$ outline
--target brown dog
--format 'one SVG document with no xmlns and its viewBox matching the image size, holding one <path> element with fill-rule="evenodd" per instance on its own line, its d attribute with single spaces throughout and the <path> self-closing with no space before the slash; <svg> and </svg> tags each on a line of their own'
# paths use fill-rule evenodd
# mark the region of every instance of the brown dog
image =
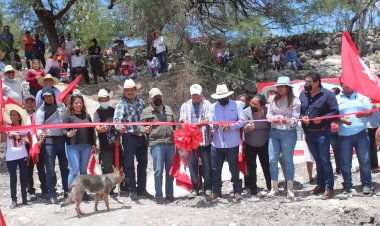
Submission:
<svg viewBox="0 0 380 226">
<path fill-rule="evenodd" d="M 110 210 L 109 205 L 109 194 L 111 190 L 125 178 L 125 176 L 122 169 L 118 170 L 119 169 L 114 169 L 114 173 L 102 175 L 95 176 L 91 175 L 81 175 L 76 177 L 70 186 L 70 192 L 67 199 L 61 206 L 62 207 L 66 205 L 75 201 L 76 205 L 75 209 L 79 217 L 85 214 L 80 210 L 80 204 L 83 198 L 84 192 L 92 193 L 96 193 L 95 201 L 95 205 L 94 210 L 97 211 L 99 210 L 97 208 L 100 196 L 102 196 L 105 203 L 108 211 Z"/>
</svg>

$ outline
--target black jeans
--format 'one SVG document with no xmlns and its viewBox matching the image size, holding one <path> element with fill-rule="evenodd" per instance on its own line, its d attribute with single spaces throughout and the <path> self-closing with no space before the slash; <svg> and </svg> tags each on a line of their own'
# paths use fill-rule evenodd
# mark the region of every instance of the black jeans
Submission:
<svg viewBox="0 0 380 226">
<path fill-rule="evenodd" d="M 115 172 L 114 171 L 113 167 L 115 164 L 115 144 L 111 144 L 106 148 L 107 147 L 100 148 L 99 158 L 102 171 L 103 174 L 107 174 Z M 119 147 L 119 166 L 123 166 L 122 150 L 122 147 Z"/>
<path fill-rule="evenodd" d="M 97 76 L 103 77 L 104 80 L 107 81 L 105 74 L 103 70 L 103 65 L 101 60 L 100 57 L 90 57 L 90 63 L 91 69 L 94 79 L 95 83 L 98 83 Z"/>
<path fill-rule="evenodd" d="M 188 164 L 191 179 L 193 187 L 191 187 L 195 190 L 200 190 L 202 187 L 202 178 L 203 176 L 204 184 L 204 190 L 210 190 L 212 189 L 211 166 L 211 147 L 210 145 L 208 146 L 200 146 L 197 150 L 193 150 L 189 155 Z M 200 163 L 201 160 L 201 165 Z"/>
<path fill-rule="evenodd" d="M 37 165 L 38 177 L 41 185 L 40 186 L 41 190 L 43 194 L 47 194 L 46 179 L 45 164 L 43 152 L 44 149 L 41 148 L 41 152 L 38 156 L 38 161 Z M 34 165 L 31 159 L 30 159 L 29 163 L 27 166 L 27 190 L 29 194 L 35 194 L 36 189 L 34 187 L 34 176 L 33 178 Z M 26 146 L 28 152 L 29 154 L 30 147 L 29 143 L 24 145 Z"/>
<path fill-rule="evenodd" d="M 148 162 L 147 145 L 147 141 L 145 136 L 140 136 L 134 135 L 127 133 L 122 134 L 122 143 L 124 151 L 124 156 L 125 160 L 124 165 L 124 170 L 126 177 L 126 179 L 130 192 L 141 192 L 145 191 L 146 187 L 147 174 L 146 171 Z M 136 177 L 134 159 L 136 155 L 137 165 L 137 184 L 136 181 Z"/>
<path fill-rule="evenodd" d="M 271 180 L 269 164 L 268 143 L 260 147 L 253 147 L 249 145 L 246 143 L 244 143 L 244 150 L 246 161 L 248 172 L 249 188 L 250 186 L 251 191 L 256 191 L 257 189 L 257 166 L 256 159 L 258 155 L 259 159 L 264 175 L 266 181 L 266 185 L 269 190 L 271 189 Z"/>
<path fill-rule="evenodd" d="M 378 148 L 376 142 L 375 136 L 377 128 L 368 128 L 368 133 L 370 144 L 370 157 L 371 169 L 375 169 L 379 167 L 378 160 L 378 154 L 377 156 Z"/>
<path fill-rule="evenodd" d="M 27 200 L 26 186 L 27 182 L 27 168 L 26 157 L 17 160 L 7 161 L 6 162 L 6 163 L 10 177 L 10 183 L 11 197 L 12 201 L 16 202 L 17 200 L 17 165 L 19 168 L 19 177 L 21 186 L 22 200 L 25 201 Z"/>
<path fill-rule="evenodd" d="M 72 82 L 75 78 L 81 74 L 83 74 L 85 80 L 88 84 L 90 81 L 90 80 L 87 68 L 85 67 L 79 67 L 75 68 L 72 68 L 72 72 L 71 70 L 70 73 L 71 80 Z"/>
</svg>

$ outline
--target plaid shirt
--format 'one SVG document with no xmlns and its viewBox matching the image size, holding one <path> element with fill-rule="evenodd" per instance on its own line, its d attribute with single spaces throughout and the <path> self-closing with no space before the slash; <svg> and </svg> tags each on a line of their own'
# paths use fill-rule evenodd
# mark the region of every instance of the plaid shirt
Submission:
<svg viewBox="0 0 380 226">
<path fill-rule="evenodd" d="M 180 121 L 183 121 L 185 118 L 190 124 L 192 120 L 193 105 L 192 100 L 190 100 L 182 104 L 180 111 Z M 211 105 L 211 103 L 207 100 L 203 99 L 201 103 L 200 102 L 199 112 L 199 116 L 198 123 L 202 121 L 206 118 L 208 117 Z M 207 146 L 211 144 L 211 135 L 210 130 L 211 130 L 209 125 L 208 125 L 201 127 L 201 131 L 203 136 L 203 142 L 199 144 L 201 145 L 199 146 Z"/>
<path fill-rule="evenodd" d="M 116 106 L 114 115 L 113 122 L 139 122 L 141 114 L 145 106 L 145 102 L 141 99 L 137 98 L 135 104 L 131 102 L 131 101 L 124 97 L 118 102 Z M 138 133 L 143 131 L 143 127 L 134 125 L 133 126 L 129 125 L 125 128 L 127 128 L 126 133 Z M 122 127 L 119 125 L 114 126 L 119 130 Z"/>
</svg>

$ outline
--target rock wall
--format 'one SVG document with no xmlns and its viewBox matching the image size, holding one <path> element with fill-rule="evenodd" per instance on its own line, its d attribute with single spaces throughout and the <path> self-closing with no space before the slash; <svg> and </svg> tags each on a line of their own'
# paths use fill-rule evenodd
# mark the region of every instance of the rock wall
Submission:
<svg viewBox="0 0 380 226">
<path fill-rule="evenodd" d="M 276 48 L 281 49 L 283 53 L 286 51 L 286 46 L 289 44 L 293 45 L 301 61 L 301 69 L 298 73 L 288 70 L 281 71 L 280 73 L 274 72 L 270 69 L 264 71 L 254 70 L 254 78 L 259 81 L 275 81 L 280 74 L 289 76 L 293 79 L 302 79 L 304 75 L 310 71 L 318 71 L 324 77 L 335 77 L 341 75 L 341 59 L 340 55 L 341 47 L 341 40 L 342 32 L 336 33 L 327 33 L 303 34 L 284 37 L 276 36 L 268 38 L 262 49 L 266 58 L 270 63 L 273 52 Z M 379 68 L 380 44 L 380 28 L 364 31 L 364 41 L 365 45 L 363 49 L 364 57 L 370 60 L 372 68 Z M 354 39 L 357 33 L 354 33 L 350 35 Z"/>
</svg>

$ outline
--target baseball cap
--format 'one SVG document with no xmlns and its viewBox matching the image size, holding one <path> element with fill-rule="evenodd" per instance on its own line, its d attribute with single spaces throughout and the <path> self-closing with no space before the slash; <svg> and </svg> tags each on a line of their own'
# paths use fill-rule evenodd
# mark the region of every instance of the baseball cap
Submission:
<svg viewBox="0 0 380 226">
<path fill-rule="evenodd" d="M 202 92 L 202 87 L 198 84 L 193 84 L 192 86 L 191 84 L 190 91 L 191 95 L 198 94 L 196 95 L 200 95 Z"/>
<path fill-rule="evenodd" d="M 32 99 L 35 100 L 36 99 L 35 96 L 34 96 L 30 94 L 29 94 L 24 97 L 24 101 L 28 99 Z"/>
<path fill-rule="evenodd" d="M 157 88 L 152 88 L 149 92 L 149 96 L 152 100 L 155 96 L 160 95 L 162 96 L 162 92 Z"/>
</svg>

